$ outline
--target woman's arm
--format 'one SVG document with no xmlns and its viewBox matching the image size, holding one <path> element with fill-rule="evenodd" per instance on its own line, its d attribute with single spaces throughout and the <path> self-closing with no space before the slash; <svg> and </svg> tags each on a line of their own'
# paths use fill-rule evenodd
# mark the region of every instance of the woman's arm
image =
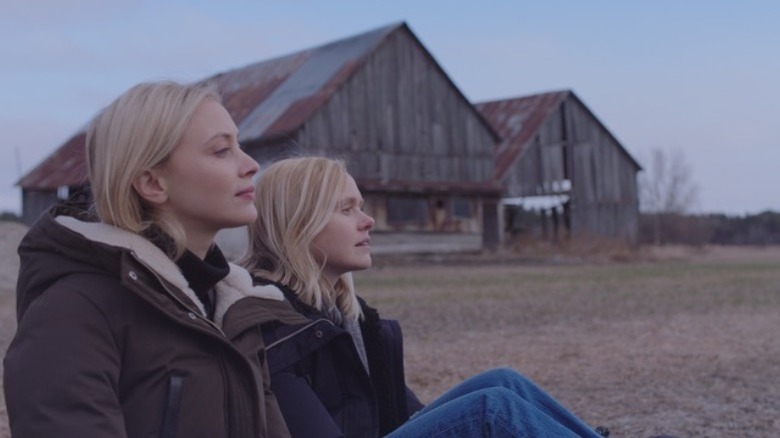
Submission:
<svg viewBox="0 0 780 438">
<path fill-rule="evenodd" d="M 325 407 L 304 377 L 297 375 L 292 369 L 275 373 L 271 378 L 271 387 L 279 403 L 283 416 L 293 438 L 329 438 L 343 437 L 343 434 Z"/>
<path fill-rule="evenodd" d="M 4 388 L 11 429 L 13 436 L 32 438 L 57 436 L 66 437 L 124 437 L 126 434 L 122 412 L 117 395 L 120 362 L 118 350 L 105 317 L 93 303 L 74 288 L 56 287 L 40 296 L 29 306 L 22 319 L 4 360 Z"/>
</svg>

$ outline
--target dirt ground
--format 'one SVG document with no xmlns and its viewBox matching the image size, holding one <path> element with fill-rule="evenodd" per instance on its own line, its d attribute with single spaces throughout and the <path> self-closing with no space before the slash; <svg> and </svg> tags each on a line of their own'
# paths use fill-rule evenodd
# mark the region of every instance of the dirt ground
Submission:
<svg viewBox="0 0 780 438">
<path fill-rule="evenodd" d="M 780 437 L 780 338 L 780 248 L 650 248 L 624 262 L 608 262 L 602 257 L 566 259 L 536 264 L 495 263 L 477 266 L 464 260 L 462 265 L 440 264 L 433 266 L 380 266 L 355 277 L 369 302 L 379 306 L 384 316 L 399 318 L 406 332 L 407 380 L 427 402 L 466 377 L 492 367 L 509 366 L 530 377 L 589 424 L 609 426 L 613 437 L 646 437 L 663 433 L 679 437 Z"/>
<path fill-rule="evenodd" d="M 376 267 L 355 276 L 361 294 L 385 316 L 399 319 L 404 329 L 408 384 L 427 402 L 468 376 L 495 366 L 509 366 L 526 374 L 589 424 L 609 426 L 613 437 L 647 437 L 661 432 L 680 437 L 780 437 L 780 317 L 780 248 L 665 248 L 644 249 L 638 254 L 605 257 L 579 254 L 543 258 L 488 256 L 417 261 L 377 260 Z M 18 224 L 0 222 L 0 350 L 4 354 L 15 329 L 13 295 L 18 261 L 14 250 L 25 229 Z M 9 437 L 4 399 L 0 398 L 0 438 Z"/>
</svg>

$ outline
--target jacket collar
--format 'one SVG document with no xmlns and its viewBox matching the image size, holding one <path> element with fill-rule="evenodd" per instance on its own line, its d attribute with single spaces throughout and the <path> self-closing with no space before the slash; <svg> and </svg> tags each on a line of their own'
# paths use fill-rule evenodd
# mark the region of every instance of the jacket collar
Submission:
<svg viewBox="0 0 780 438">
<path fill-rule="evenodd" d="M 85 222 L 70 216 L 58 216 L 54 219 L 61 225 L 89 240 L 128 250 L 136 259 L 160 277 L 180 290 L 196 305 L 201 314 L 205 316 L 205 311 L 202 303 L 192 289 L 178 267 L 162 250 L 145 238 L 139 235 L 108 224 L 97 222 Z M 253 284 L 251 277 L 244 268 L 229 262 L 230 271 L 227 276 L 215 285 L 216 301 L 214 321 L 217 326 L 222 327 L 224 315 L 231 306 L 240 299 L 247 297 L 254 297 L 280 301 L 284 299 L 282 292 L 276 287 L 272 285 L 257 286 Z"/>
</svg>

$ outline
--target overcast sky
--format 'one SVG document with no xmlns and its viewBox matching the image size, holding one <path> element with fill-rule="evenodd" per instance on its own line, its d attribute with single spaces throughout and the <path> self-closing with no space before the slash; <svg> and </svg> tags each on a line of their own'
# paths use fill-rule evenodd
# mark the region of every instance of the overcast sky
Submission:
<svg viewBox="0 0 780 438">
<path fill-rule="evenodd" d="M 739 215 L 780 208 L 780 1 L 658 0 L 641 2 L 564 0 L 538 1 L 410 1 L 374 2 L 349 0 L 269 2 L 258 1 L 126 0 L 0 0 L 0 211 L 21 212 L 21 197 L 16 182 L 85 124 L 101 108 L 135 83 L 155 79 L 198 80 L 219 72 L 346 37 L 392 23 L 405 21 L 464 94 L 475 102 L 571 88 L 639 162 L 647 168 L 652 149 L 682 150 L 699 190 L 694 212 L 717 212 Z"/>
</svg>

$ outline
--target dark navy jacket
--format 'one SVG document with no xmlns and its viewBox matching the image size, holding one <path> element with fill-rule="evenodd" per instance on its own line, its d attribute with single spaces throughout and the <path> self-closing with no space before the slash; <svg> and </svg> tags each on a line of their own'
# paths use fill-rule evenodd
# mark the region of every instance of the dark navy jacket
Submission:
<svg viewBox="0 0 780 438">
<path fill-rule="evenodd" d="M 380 319 L 378 313 L 360 299 L 365 318 L 360 324 L 369 364 L 370 374 L 366 372 L 350 334 L 343 328 L 335 324 L 322 313 L 301 302 L 293 292 L 282 285 L 278 285 L 298 313 L 293 315 L 289 307 L 279 308 L 275 315 L 261 324 L 271 378 L 271 386 L 278 399 L 284 418 L 293 437 L 373 437 L 384 436 L 408 420 L 409 416 L 424 406 L 405 384 L 401 330 L 397 321 Z"/>
</svg>

